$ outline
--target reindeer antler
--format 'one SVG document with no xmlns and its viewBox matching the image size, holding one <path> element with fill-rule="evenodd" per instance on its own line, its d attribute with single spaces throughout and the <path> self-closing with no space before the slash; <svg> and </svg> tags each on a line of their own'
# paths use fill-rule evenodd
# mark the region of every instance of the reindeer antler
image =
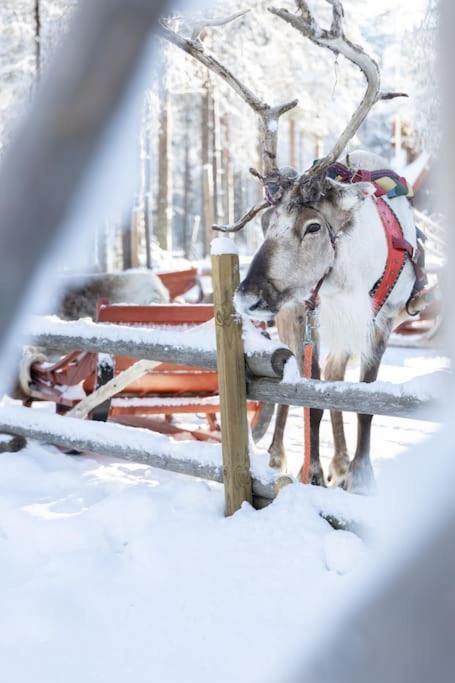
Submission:
<svg viewBox="0 0 455 683">
<path fill-rule="evenodd" d="M 329 166 L 338 159 L 350 140 L 352 139 L 374 105 L 381 100 L 388 100 L 403 96 L 407 97 L 406 93 L 382 92 L 380 85 L 380 72 L 376 61 L 365 52 L 363 48 L 346 38 L 343 28 L 344 9 L 341 0 L 326 0 L 332 7 L 332 22 L 329 30 L 321 28 L 311 11 L 306 0 L 295 0 L 300 14 L 294 14 L 285 9 L 269 8 L 270 12 L 288 23 L 317 45 L 328 49 L 338 56 L 340 54 L 357 66 L 363 73 L 367 82 L 367 89 L 360 103 L 348 124 L 341 134 L 330 152 L 314 166 L 306 175 L 319 176 L 325 174 Z"/>
<path fill-rule="evenodd" d="M 258 96 L 243 83 L 224 65 L 212 55 L 206 52 L 200 38 L 201 34 L 206 27 L 224 25 L 246 14 L 250 10 L 245 10 L 229 17 L 203 21 L 193 25 L 192 29 L 191 38 L 186 38 L 162 23 L 158 30 L 159 35 L 184 51 L 224 80 L 258 116 L 261 124 L 261 139 L 263 170 L 264 176 L 277 172 L 276 158 L 277 154 L 278 126 L 280 117 L 298 105 L 298 99 L 276 106 L 271 106 Z M 269 205 L 266 201 L 251 208 L 241 219 L 232 225 L 212 226 L 213 230 L 219 230 L 223 232 L 236 232 L 246 225 L 260 211 Z M 263 176 L 257 173 L 255 174 L 263 181 Z"/>
<path fill-rule="evenodd" d="M 191 38 L 193 41 L 197 41 L 201 42 L 200 38 L 202 34 L 207 27 L 216 27 L 223 26 L 245 15 L 250 12 L 250 9 L 246 9 L 235 13 L 227 17 L 221 17 L 210 19 L 205 19 L 201 21 L 192 23 L 192 29 Z"/>
</svg>

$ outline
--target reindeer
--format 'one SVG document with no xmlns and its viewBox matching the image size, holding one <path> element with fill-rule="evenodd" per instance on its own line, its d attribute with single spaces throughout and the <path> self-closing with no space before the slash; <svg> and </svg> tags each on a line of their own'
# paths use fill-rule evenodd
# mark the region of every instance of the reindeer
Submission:
<svg viewBox="0 0 455 683">
<path fill-rule="evenodd" d="M 323 374 L 327 380 L 343 380 L 348 360 L 355 355 L 361 356 L 360 381 L 373 382 L 376 378 L 391 330 L 398 322 L 419 309 L 415 302 L 417 240 L 412 211 L 406 196 L 381 200 L 382 214 L 393 214 L 401 234 L 401 245 L 409 254 L 387 295 L 380 301 L 371 294 L 380 290 L 388 255 L 388 247 L 382 219 L 378 212 L 376 198 L 377 186 L 370 182 L 341 183 L 332 177 L 333 167 L 377 101 L 394 99 L 404 93 L 381 92 L 379 70 L 376 63 L 364 50 L 347 39 L 343 29 L 344 10 L 340 0 L 326 0 L 332 7 L 331 29 L 321 28 L 304 0 L 296 0 L 297 14 L 281 9 L 270 8 L 270 12 L 288 23 L 317 45 L 342 55 L 361 69 L 367 81 L 366 92 L 349 123 L 327 156 L 300 176 L 294 169 L 279 169 L 276 162 L 279 117 L 297 105 L 297 100 L 273 108 L 259 98 L 213 56 L 206 53 L 199 37 L 205 26 L 199 25 L 187 40 L 164 25 L 160 34 L 223 78 L 259 117 L 262 151 L 263 173 L 249 169 L 264 185 L 266 197 L 234 224 L 212 226 L 222 232 L 237 232 L 263 210 L 268 209 L 262 218 L 264 240 L 236 294 L 236 304 L 238 312 L 253 319 L 276 320 L 279 336 L 297 353 L 301 347 L 302 321 L 309 310 L 317 308 L 319 320 L 312 371 L 313 378 L 320 379 L 319 336 L 330 351 Z M 372 415 L 359 415 L 357 446 L 353 461 L 349 459 L 341 412 L 331 411 L 335 451 L 327 479 L 333 484 L 356 490 L 368 490 L 374 481 L 369 454 Z M 386 167 L 382 159 L 366 152 L 356 152 L 345 157 L 343 166 L 351 181 L 359 174 L 373 180 L 376 170 Z M 312 408 L 310 412 L 311 432 L 311 483 L 325 485 L 319 457 L 319 428 L 323 412 Z M 279 406 L 274 437 L 269 451 L 271 466 L 285 469 L 283 438 L 288 406 Z M 222 25 L 245 13 L 213 22 L 209 25 Z"/>
<path fill-rule="evenodd" d="M 348 125 L 328 155 L 300 176 L 286 171 L 262 178 L 265 187 L 272 186 L 274 197 L 268 193 L 271 205 L 265 223 L 265 238 L 237 292 L 236 305 L 239 312 L 255 319 L 269 320 L 287 313 L 288 318 L 295 318 L 295 307 L 318 308 L 319 334 L 330 351 L 324 373 L 326 380 L 343 380 L 348 360 L 355 355 L 361 358 L 360 382 L 375 382 L 391 330 L 406 314 L 416 286 L 417 236 L 412 210 L 406 196 L 381 199 L 386 205 L 381 214 L 377 207 L 377 186 L 370 182 L 338 182 L 329 176 L 329 172 L 376 102 L 403 94 L 380 92 L 380 75 L 376 63 L 359 47 L 347 40 L 342 27 L 343 9 L 341 2 L 327 0 L 333 7 L 332 27 L 327 31 L 321 29 L 304 2 L 297 2 L 301 14 L 294 15 L 285 10 L 271 10 L 317 44 L 342 54 L 361 68 L 367 80 L 366 93 Z M 352 463 L 349 458 L 341 412 L 331 411 L 335 451 L 329 470 L 328 481 L 360 492 L 370 489 L 374 480 L 370 457 L 371 415 L 358 414 L 357 446 Z M 390 290 L 375 307 L 374 293 L 380 285 L 389 256 L 383 217 L 387 212 L 393 213 L 402 233 L 403 263 Z M 367 152 L 355 152 L 343 158 L 343 167 L 348 169 L 350 178 L 360 177 L 375 178 L 375 171 L 386 168 L 385 162 L 378 156 Z M 311 483 L 319 485 L 325 484 L 319 456 L 319 428 L 323 411 L 314 409 L 310 411 L 311 433 Z M 285 457 L 282 440 L 287 408 L 281 406 L 276 431 L 270 450 L 272 466 L 283 467 Z M 312 377 L 320 378 L 318 342 L 313 362 Z"/>
</svg>

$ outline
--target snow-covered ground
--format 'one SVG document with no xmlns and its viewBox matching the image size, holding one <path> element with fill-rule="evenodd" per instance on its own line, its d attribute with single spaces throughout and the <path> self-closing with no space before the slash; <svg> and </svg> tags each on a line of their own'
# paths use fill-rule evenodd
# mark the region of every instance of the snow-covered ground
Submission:
<svg viewBox="0 0 455 683">
<path fill-rule="evenodd" d="M 53 448 L 30 444 L 24 452 L 0 455 L 0 657 L 3 681 L 22 683 L 178 682 L 284 681 L 295 660 L 301 659 L 330 622 L 338 599 L 369 571 L 371 546 L 349 531 L 334 531 L 319 515 L 314 489 L 296 484 L 285 488 L 270 507 L 257 513 L 247 506 L 230 519 L 224 519 L 222 486 L 103 457 L 68 457 Z M 380 485 L 384 468 L 414 456 L 409 448 L 426 438 L 437 428 L 429 423 L 377 417 L 373 431 L 373 458 Z M 379 379 L 401 382 L 446 365 L 438 352 L 403 349 L 389 349 Z M 292 470 L 297 470 L 301 456 L 301 409 L 293 409 L 287 441 Z M 370 519 L 375 519 L 375 500 L 326 491 L 341 508 L 354 504 Z M 331 452 L 328 418 L 323 423 L 322 450 L 325 463 Z M 355 417 L 347 415 L 348 433 L 352 451 Z M 188 442 L 188 450 L 197 451 L 197 442 Z"/>
</svg>

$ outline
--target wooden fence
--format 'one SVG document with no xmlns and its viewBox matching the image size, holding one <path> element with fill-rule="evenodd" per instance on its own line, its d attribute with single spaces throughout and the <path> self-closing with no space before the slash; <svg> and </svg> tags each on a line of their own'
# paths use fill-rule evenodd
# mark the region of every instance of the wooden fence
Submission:
<svg viewBox="0 0 455 683">
<path fill-rule="evenodd" d="M 68 421 L 72 418 L 59 417 L 53 426 L 23 420 L 3 419 L 0 410 L 0 429 L 67 447 L 108 454 L 149 464 L 153 466 L 225 482 L 226 514 L 231 514 L 245 502 L 271 500 L 282 483 L 283 479 L 265 485 L 251 478 L 248 451 L 248 427 L 246 417 L 246 399 L 275 403 L 428 420 L 437 420 L 438 405 L 434 399 L 422 398 L 411 391 L 406 391 L 406 386 L 303 380 L 291 383 L 283 381 L 284 365 L 292 354 L 284 347 L 244 354 L 241 336 L 241 327 L 233 308 L 233 295 L 238 282 L 238 255 L 224 254 L 211 257 L 214 279 L 215 319 L 217 350 L 208 348 L 204 350 L 184 339 L 179 345 L 157 342 L 152 330 L 142 329 L 139 338 L 128 326 L 85 323 L 47 322 L 41 330 L 36 326 L 33 336 L 33 344 L 63 353 L 76 349 L 164 362 L 187 364 L 210 369 L 218 368 L 221 406 L 223 465 L 211 463 L 203 465 L 192 458 L 176 458 L 170 453 L 152 453 L 145 442 L 132 437 L 130 445 L 110 437 L 109 428 L 97 422 L 96 437 L 84 427 L 77 431 Z"/>
</svg>

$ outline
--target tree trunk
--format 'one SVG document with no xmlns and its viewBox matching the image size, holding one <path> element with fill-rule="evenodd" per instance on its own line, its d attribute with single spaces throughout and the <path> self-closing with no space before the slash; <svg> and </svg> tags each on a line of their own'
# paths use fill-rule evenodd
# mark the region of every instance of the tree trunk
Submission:
<svg viewBox="0 0 455 683">
<path fill-rule="evenodd" d="M 298 136 L 299 142 L 299 146 L 298 165 L 297 169 L 301 172 L 304 170 L 305 166 L 305 160 L 304 139 L 304 135 L 303 130 L 300 130 Z"/>
<path fill-rule="evenodd" d="M 141 213 L 140 209 L 139 198 L 138 198 L 132 211 L 131 216 L 131 226 L 130 230 L 131 234 L 131 259 L 132 267 L 136 268 L 140 266 L 140 260 L 139 256 L 140 246 L 140 233 Z"/>
<path fill-rule="evenodd" d="M 158 190 L 157 205 L 158 209 L 157 216 L 157 237 L 159 245 L 163 250 L 168 250 L 172 248 L 171 220 L 172 208 L 172 194 L 171 181 L 170 132 L 171 117 L 170 112 L 170 99 L 168 94 L 163 87 L 161 98 L 159 120 L 158 149 Z"/>
<path fill-rule="evenodd" d="M 231 224 L 234 219 L 234 181 L 232 160 L 230 146 L 231 148 L 230 129 L 230 120 L 228 114 L 224 114 L 222 118 L 222 123 L 224 136 L 223 145 L 223 203 L 224 219 L 227 224 Z"/>
<path fill-rule="evenodd" d="M 36 78 L 39 82 L 41 75 L 41 13 L 40 0 L 34 0 L 34 13 L 35 35 L 35 62 Z"/>
<path fill-rule="evenodd" d="M 297 150 L 296 129 L 296 125 L 295 120 L 291 118 L 289 121 L 289 165 L 296 170 L 297 166 Z"/>
<path fill-rule="evenodd" d="M 151 119 L 150 102 L 148 99 L 145 106 L 145 113 L 143 135 L 143 145 L 144 159 L 143 164 L 144 200 L 144 237 L 145 247 L 146 267 L 152 269 L 151 252 L 152 207 L 151 166 L 152 161 L 151 156 L 152 152 L 151 145 L 151 132 L 150 127 Z"/>
<path fill-rule="evenodd" d="M 131 232 L 131 222 L 127 225 L 123 225 L 122 236 L 122 269 L 125 270 L 132 268 L 132 255 Z"/>
<path fill-rule="evenodd" d="M 185 132 L 184 165 L 184 186 L 183 209 L 183 238 L 184 254 L 186 258 L 190 258 L 191 244 L 191 230 L 192 226 L 191 219 L 191 200 L 192 184 L 190 158 L 190 133 L 191 119 L 188 107 L 187 109 L 185 119 Z"/>
<path fill-rule="evenodd" d="M 222 217 L 223 213 L 220 194 L 222 190 L 221 173 L 221 155 L 220 132 L 218 108 L 217 100 L 212 86 L 210 90 L 211 116 L 211 129 L 212 145 L 211 145 L 213 188 L 213 215 L 214 223 L 218 223 Z"/>
<path fill-rule="evenodd" d="M 209 252 L 211 226 L 214 222 L 211 189 L 211 182 L 208 177 L 211 176 L 210 141 L 210 86 L 208 78 L 204 84 L 201 102 L 201 181 L 202 215 L 203 249 L 203 255 L 206 256 Z"/>
<path fill-rule="evenodd" d="M 97 228 L 97 245 L 98 265 L 101 272 L 108 272 L 108 227 L 106 222 L 104 222 Z"/>
</svg>

